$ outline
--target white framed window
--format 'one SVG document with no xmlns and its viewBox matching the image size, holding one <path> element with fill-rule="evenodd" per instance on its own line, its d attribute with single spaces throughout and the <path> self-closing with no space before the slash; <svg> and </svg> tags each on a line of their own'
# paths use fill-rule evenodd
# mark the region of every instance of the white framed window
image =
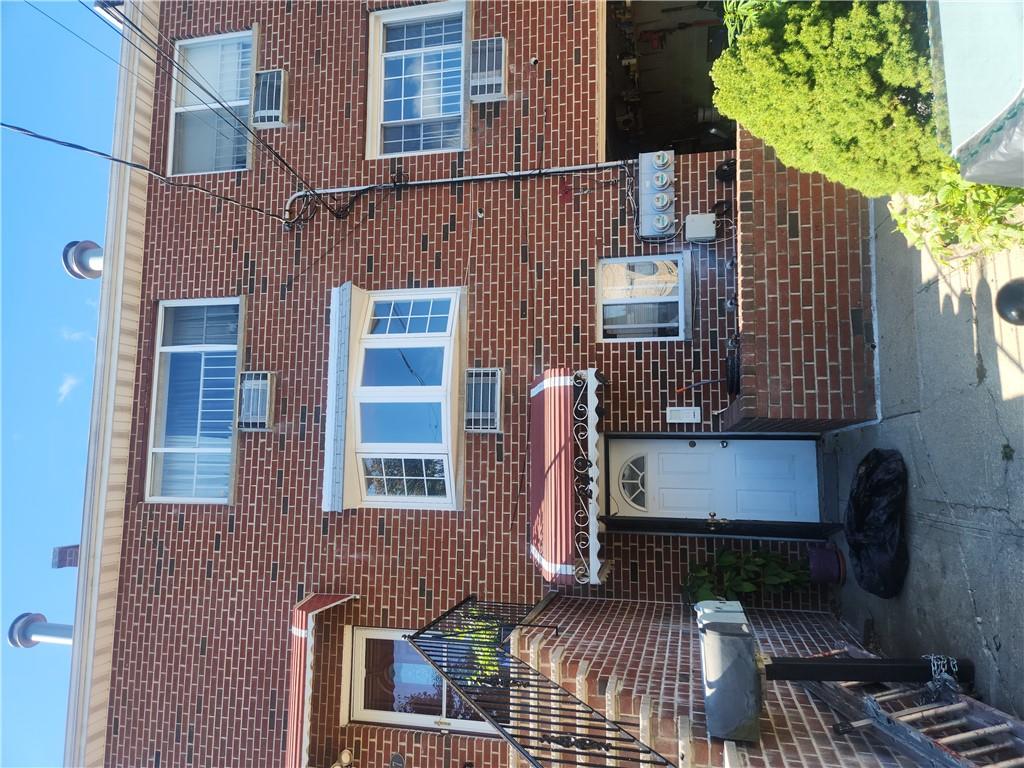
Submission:
<svg viewBox="0 0 1024 768">
<path fill-rule="evenodd" d="M 148 501 L 226 503 L 230 501 L 234 462 L 238 352 L 240 344 L 240 303 L 238 298 L 162 301 L 159 308 L 154 386 L 150 422 L 146 496 Z"/>
<path fill-rule="evenodd" d="M 467 21 L 465 3 L 449 1 L 424 4 L 371 13 L 370 30 L 370 67 L 368 81 L 368 115 L 367 155 L 371 157 L 457 151 L 463 148 L 467 94 L 464 74 L 466 57 Z"/>
<path fill-rule="evenodd" d="M 251 31 L 246 31 L 180 41 L 176 44 L 175 61 L 193 77 L 180 76 L 174 85 L 170 135 L 170 171 L 172 175 L 212 173 L 241 170 L 248 168 L 249 150 L 248 132 L 228 113 L 232 113 L 247 125 L 250 119 L 250 96 L 252 89 L 252 62 L 253 36 Z M 215 95 L 228 109 L 216 104 L 202 88 Z"/>
<path fill-rule="evenodd" d="M 466 400 L 465 427 L 467 432 L 490 433 L 501 433 L 501 368 L 471 368 L 466 371 Z"/>
<path fill-rule="evenodd" d="M 505 89 L 505 38 L 499 37 L 477 39 L 472 41 L 470 72 L 470 102 L 487 102 L 503 100 L 506 96 Z"/>
<path fill-rule="evenodd" d="M 599 260 L 597 282 L 598 326 L 602 341 L 661 341 L 689 339 L 689 252 L 678 254 L 640 257 L 608 258 Z"/>
<path fill-rule="evenodd" d="M 419 290 L 370 293 L 361 326 L 356 373 L 351 385 L 350 417 L 354 419 L 356 442 L 355 451 L 363 505 L 451 509 L 456 505 L 452 463 L 453 431 L 452 427 L 453 349 L 459 298 L 458 290 Z"/>
<path fill-rule="evenodd" d="M 351 715 L 353 720 L 417 728 L 438 729 L 476 733 L 493 733 L 494 729 L 475 712 L 420 655 L 404 637 L 414 631 L 356 627 L 353 632 L 352 681 Z"/>
</svg>

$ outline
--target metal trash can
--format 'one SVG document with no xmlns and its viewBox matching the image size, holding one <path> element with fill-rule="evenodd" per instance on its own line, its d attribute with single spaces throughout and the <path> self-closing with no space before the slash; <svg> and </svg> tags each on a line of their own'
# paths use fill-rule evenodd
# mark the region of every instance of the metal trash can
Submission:
<svg viewBox="0 0 1024 768">
<path fill-rule="evenodd" d="M 759 741 L 759 718 L 763 702 L 758 643 L 739 603 L 734 601 L 704 601 L 695 605 L 701 650 L 707 729 L 710 736 L 727 740 L 755 742 Z"/>
</svg>

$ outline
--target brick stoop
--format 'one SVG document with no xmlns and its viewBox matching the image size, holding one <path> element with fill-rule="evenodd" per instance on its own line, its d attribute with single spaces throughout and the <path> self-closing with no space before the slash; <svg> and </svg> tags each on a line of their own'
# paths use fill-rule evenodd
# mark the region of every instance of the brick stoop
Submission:
<svg viewBox="0 0 1024 768">
<path fill-rule="evenodd" d="M 513 633 L 511 652 L 681 768 L 772 768 L 783 765 L 789 768 L 893 768 L 912 764 L 862 733 L 837 737 L 828 726 L 835 718 L 830 709 L 793 683 L 768 683 L 761 720 L 760 744 L 740 744 L 707 737 L 699 645 L 691 608 L 683 604 L 561 596 L 550 602 L 535 621 L 559 626 L 558 636 L 546 628 L 522 628 Z M 762 648 L 771 654 L 809 655 L 853 642 L 850 632 L 827 613 L 754 609 L 749 615 Z M 510 748 L 508 765 L 524 765 Z"/>
<path fill-rule="evenodd" d="M 678 763 L 680 751 L 689 754 L 689 717 L 678 715 L 674 706 L 668 707 L 649 696 L 638 693 L 620 677 L 603 673 L 588 660 L 570 656 L 562 640 L 552 633 L 534 631 L 527 635 L 518 630 L 511 637 L 511 652 L 557 684 L 674 763 Z M 510 748 L 510 766 L 525 765 L 524 761 Z"/>
</svg>

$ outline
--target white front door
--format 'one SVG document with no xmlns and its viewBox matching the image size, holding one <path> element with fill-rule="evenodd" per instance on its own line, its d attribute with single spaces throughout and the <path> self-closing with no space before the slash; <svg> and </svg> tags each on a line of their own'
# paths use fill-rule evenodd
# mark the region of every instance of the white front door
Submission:
<svg viewBox="0 0 1024 768">
<path fill-rule="evenodd" d="M 609 440 L 609 514 L 669 518 L 708 518 L 713 511 L 717 520 L 751 520 L 801 522 L 820 522 L 817 454 L 814 440 L 773 440 L 673 438 L 659 439 L 613 439 Z"/>
</svg>

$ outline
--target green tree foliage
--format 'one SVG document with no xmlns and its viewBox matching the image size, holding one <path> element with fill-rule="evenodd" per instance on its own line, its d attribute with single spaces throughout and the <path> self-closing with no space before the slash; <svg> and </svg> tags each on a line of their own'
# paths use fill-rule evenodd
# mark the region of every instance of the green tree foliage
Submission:
<svg viewBox="0 0 1024 768">
<path fill-rule="evenodd" d="M 937 188 L 954 164 L 937 143 L 931 117 L 932 82 L 924 45 L 914 36 L 921 34 L 923 21 L 915 16 L 923 10 L 890 0 L 883 2 L 788 2 L 759 6 L 756 19 L 743 19 L 742 32 L 715 64 L 711 73 L 717 89 L 715 100 L 717 108 L 773 147 L 782 162 L 805 171 L 818 173 L 872 197 L 901 192 L 916 194 Z"/>
</svg>

